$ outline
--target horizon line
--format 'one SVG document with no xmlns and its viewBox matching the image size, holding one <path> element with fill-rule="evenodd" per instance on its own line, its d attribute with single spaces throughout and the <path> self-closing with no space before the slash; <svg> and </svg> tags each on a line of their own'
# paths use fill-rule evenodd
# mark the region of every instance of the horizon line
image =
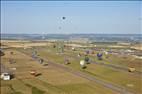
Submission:
<svg viewBox="0 0 142 94">
<path fill-rule="evenodd" d="M 85 34 L 83 35 L 87 34 L 85 35 L 90 34 L 114 34 L 118 35 L 116 34 L 126 35 L 130 34 L 131 35 L 132 34 L 133 36 L 134 33 L 46 33 L 42 34 L 38 33 L 1 33 L 1 35 L 6 34 L 12 34 L 10 35 L 14 34 L 18 34 L 17 35 L 23 34 L 32 35 L 32 34 L 39 35 L 48 35 L 52 34 L 57 35 L 65 35 L 78 34 Z M 136 34 L 142 34 L 142 33 L 135 33 Z"/>
</svg>

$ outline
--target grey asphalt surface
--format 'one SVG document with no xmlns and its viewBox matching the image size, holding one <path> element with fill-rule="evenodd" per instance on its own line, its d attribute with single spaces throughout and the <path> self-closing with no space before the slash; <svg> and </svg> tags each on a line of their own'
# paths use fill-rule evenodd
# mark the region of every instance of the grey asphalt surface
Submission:
<svg viewBox="0 0 142 94">
<path fill-rule="evenodd" d="M 128 68 L 117 65 L 111 64 L 99 63 L 92 61 L 90 62 L 92 63 L 101 65 L 112 68 L 116 70 L 121 71 L 128 72 Z M 136 70 L 136 71 L 133 72 L 133 74 L 140 75 L 142 75 L 142 72 Z"/>
<path fill-rule="evenodd" d="M 99 63 L 92 60 L 88 61 L 91 63 L 92 63 L 104 66 L 111 68 L 117 71 L 121 71 L 129 73 L 131 72 L 128 72 L 128 67 L 124 67 L 119 65 L 111 64 L 101 63 L 103 62 L 100 63 L 99 61 Z M 140 71 L 136 71 L 138 70 L 134 71 L 134 72 L 130 74 L 138 75 L 142 75 L 142 72 Z M 76 56 L 73 57 L 77 60 L 80 60 L 80 58 Z M 67 56 L 67 55 L 66 54 L 66 56 Z M 70 57 L 70 56 L 69 55 L 69 57 Z"/>
</svg>

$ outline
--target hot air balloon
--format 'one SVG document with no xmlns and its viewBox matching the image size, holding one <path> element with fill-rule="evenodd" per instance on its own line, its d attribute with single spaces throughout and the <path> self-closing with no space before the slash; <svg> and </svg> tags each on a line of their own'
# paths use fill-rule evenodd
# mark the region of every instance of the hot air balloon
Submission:
<svg viewBox="0 0 142 94">
<path fill-rule="evenodd" d="M 97 56 L 99 60 L 103 60 L 102 59 L 103 54 L 101 53 L 97 53 Z"/>
<path fill-rule="evenodd" d="M 63 20 L 67 19 L 65 18 L 67 17 L 62 17 Z"/>
<path fill-rule="evenodd" d="M 88 51 L 87 49 L 86 54 L 89 54 L 89 50 Z"/>
<path fill-rule="evenodd" d="M 109 57 L 109 56 L 107 51 L 104 51 L 106 59 L 107 58 Z"/>
<path fill-rule="evenodd" d="M 32 53 L 33 55 L 37 55 L 37 51 L 33 51 Z"/>
<path fill-rule="evenodd" d="M 65 59 L 65 63 L 66 65 L 70 64 L 70 63 L 69 59 Z"/>
<path fill-rule="evenodd" d="M 39 63 L 42 64 L 44 60 L 43 59 L 39 59 Z"/>
<path fill-rule="evenodd" d="M 35 51 L 33 52 L 32 53 L 32 57 L 33 59 L 37 59 L 37 54 L 36 53 L 38 52 Z"/>
<path fill-rule="evenodd" d="M 86 62 L 83 60 L 81 60 L 80 63 L 82 69 L 85 69 L 86 67 Z"/>
<path fill-rule="evenodd" d="M 72 47 L 72 51 L 75 51 L 75 49 L 76 48 Z"/>
<path fill-rule="evenodd" d="M 78 57 L 81 57 L 81 54 L 79 52 Z"/>
<path fill-rule="evenodd" d="M 87 64 L 89 64 L 89 57 L 86 56 L 85 59 L 84 59 Z"/>
</svg>

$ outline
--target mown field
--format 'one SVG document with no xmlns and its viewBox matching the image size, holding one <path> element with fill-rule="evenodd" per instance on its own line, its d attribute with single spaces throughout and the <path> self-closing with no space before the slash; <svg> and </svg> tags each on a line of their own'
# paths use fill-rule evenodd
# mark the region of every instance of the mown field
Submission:
<svg viewBox="0 0 142 94">
<path fill-rule="evenodd" d="M 33 49 L 31 48 L 24 49 L 22 48 L 10 48 L 4 51 L 5 55 L 1 57 L 1 63 L 3 64 L 10 69 L 15 68 L 17 69 L 11 71 L 16 75 L 13 79 L 9 81 L 5 81 L 1 80 L 1 94 L 121 94 L 96 82 L 93 82 L 87 79 L 74 74 L 61 68 L 57 66 L 52 65 L 44 66 L 37 61 L 38 60 L 33 60 L 30 56 L 32 55 Z M 53 62 L 62 65 L 75 71 L 79 71 L 92 76 L 95 77 L 101 81 L 103 81 L 122 87 L 124 91 L 123 94 L 126 94 L 124 90 L 132 92 L 132 94 L 141 94 L 142 92 L 142 81 L 141 79 L 142 75 L 137 74 L 128 72 L 129 71 L 122 71 L 98 64 L 93 63 L 87 64 L 87 68 L 85 69 L 81 69 L 80 64 L 79 65 L 80 60 L 84 59 L 84 51 L 81 49 L 76 50 L 78 51 L 73 51 L 69 48 L 65 48 L 63 54 L 59 54 L 59 49 L 55 48 L 52 47 L 54 46 L 45 46 L 43 47 L 34 47 L 34 50 L 36 50 L 39 57 L 43 59 L 45 64 L 46 63 Z M 100 63 L 102 62 L 107 64 L 111 64 L 118 65 L 124 67 L 131 67 L 131 66 L 135 67 L 137 71 L 141 71 L 141 60 L 139 59 L 135 59 L 134 57 L 128 56 L 125 57 L 117 55 L 109 55 L 109 58 L 106 58 L 106 56 L 103 56 L 103 60 L 98 60 L 96 56 L 97 50 L 95 54 L 88 55 L 92 62 L 96 62 Z M 36 77 L 30 75 L 30 70 L 36 70 L 40 75 Z M 15 60 L 17 62 L 13 64 L 8 63 L 10 58 Z M 71 64 L 65 65 L 64 64 L 66 58 L 68 58 Z M 77 57 L 78 53 L 81 53 L 82 55 L 81 57 Z M 10 54 L 11 51 L 15 53 L 12 55 Z"/>
<path fill-rule="evenodd" d="M 35 61 L 31 60 L 31 58 L 30 57 L 23 54 L 18 51 L 14 50 L 7 50 L 5 54 L 6 55 L 2 57 L 1 62 L 2 63 L 9 68 L 15 68 L 17 69 L 12 72 L 15 74 L 15 78 L 9 81 L 5 81 L 1 80 L 1 94 L 81 94 L 91 94 L 89 93 L 96 94 L 100 93 L 99 94 L 103 93 L 108 92 L 107 94 L 113 94 L 114 92 L 96 83 L 92 83 L 89 81 L 85 79 L 72 74 L 65 71 L 57 67 L 51 66 L 46 67 L 39 64 Z M 38 71 L 42 75 L 35 77 L 31 76 L 29 72 L 29 71 L 33 69 L 34 69 Z M 9 64 L 8 60 L 10 58 L 12 58 L 17 62 L 13 64 Z M 8 54 L 12 51 L 14 52 L 14 55 L 12 55 Z M 102 90 L 103 87 L 103 92 Z"/>
</svg>

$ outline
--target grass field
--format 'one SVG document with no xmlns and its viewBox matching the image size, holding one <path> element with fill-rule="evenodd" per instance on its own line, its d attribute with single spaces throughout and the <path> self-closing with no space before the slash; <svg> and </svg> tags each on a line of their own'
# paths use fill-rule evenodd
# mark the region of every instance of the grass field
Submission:
<svg viewBox="0 0 142 94">
<path fill-rule="evenodd" d="M 123 86 L 127 89 L 128 89 L 134 92 L 141 92 L 141 84 L 142 86 L 141 79 L 141 75 L 137 75 L 136 77 L 136 75 L 127 73 L 114 70 L 110 68 L 99 65 L 93 64 L 89 64 L 91 65 L 88 65 L 84 72 L 88 73 L 97 77 L 101 79 L 106 80 L 113 83 Z M 44 51 L 42 53 L 42 50 L 40 50 L 41 54 L 40 55 L 44 57 L 51 58 L 49 59 L 56 61 L 54 62 L 63 63 L 64 61 L 64 57 L 67 57 L 67 55 L 64 56 L 62 55 L 63 56 L 53 55 L 52 56 L 53 52 L 51 53 Z M 72 63 L 68 66 L 71 67 L 75 69 L 83 71 L 80 68 L 79 62 L 80 61 L 72 58 L 70 60 Z M 126 60 L 122 58 L 118 57 L 118 60 L 117 58 L 118 63 L 117 63 L 115 64 L 120 64 L 121 66 L 125 66 L 129 64 L 126 61 L 129 61 L 129 59 L 126 59 Z M 127 84 L 133 84 L 133 87 L 128 87 Z M 141 64 L 138 63 L 136 68 L 139 67 L 139 68 L 142 66 L 138 66 Z M 126 64 L 123 64 L 119 63 L 120 62 L 123 61 L 124 63 L 126 62 Z M 110 60 L 113 62 L 116 62 L 116 60 Z M 56 58 L 56 60 L 53 59 Z M 99 62 L 98 59 L 97 62 Z"/>
<path fill-rule="evenodd" d="M 135 73 L 131 73 L 127 72 L 119 71 L 109 67 L 93 63 L 87 65 L 87 68 L 83 70 L 80 66 L 79 63 L 81 59 L 84 59 L 84 55 L 80 57 L 76 57 L 78 53 L 84 53 L 82 49 L 78 49 L 78 51 L 74 51 L 67 49 L 66 48 L 63 54 L 58 54 L 58 49 L 51 46 L 37 47 L 34 44 L 34 48 L 37 50 L 37 54 L 42 58 L 47 60 L 49 61 L 44 61 L 44 63 L 49 63 L 48 67 L 41 64 L 39 64 L 37 60 L 33 60 L 30 56 L 32 55 L 33 50 L 30 48 L 25 49 L 21 48 L 10 48 L 4 51 L 5 55 L 1 57 L 1 63 L 7 67 L 7 68 L 11 69 L 15 76 L 12 80 L 6 81 L 1 80 L 1 94 L 120 94 L 120 93 L 113 90 L 104 86 L 103 85 L 93 81 L 93 82 L 87 79 L 80 76 L 76 75 L 57 66 L 52 65 L 52 63 L 50 66 L 50 61 L 64 66 L 65 67 L 70 68 L 75 71 L 79 71 L 84 73 L 85 74 L 95 77 L 101 81 L 107 82 L 111 84 L 117 85 L 124 88 L 124 90 L 126 90 L 132 92 L 132 94 L 141 94 L 142 92 L 142 81 L 141 79 L 142 75 L 135 75 Z M 110 55 L 108 59 L 104 56 L 102 61 L 99 61 L 96 57 L 96 55 L 89 55 L 90 59 L 96 62 L 105 62 L 106 64 L 110 64 L 119 65 L 123 67 L 135 66 L 136 70 L 141 71 L 141 63 L 139 59 L 132 58 L 131 56 L 127 56 L 126 58 L 120 57 L 122 56 Z M 31 70 L 35 70 L 42 75 L 35 77 L 29 74 Z M 65 58 L 69 58 L 71 64 L 67 65 L 64 65 L 65 59 Z M 10 58 L 15 60 L 17 62 L 10 65 L 9 60 Z M 11 51 L 15 53 L 12 55 L 10 54 Z M 16 68 L 16 70 L 12 70 L 12 68 Z M 122 93 L 125 94 L 125 91 Z"/>
<path fill-rule="evenodd" d="M 94 92 L 94 94 L 103 92 L 109 92 L 111 93 L 112 91 L 100 85 L 91 85 L 91 83 L 87 80 L 83 78 L 79 77 L 67 72 L 62 70 L 55 67 L 49 66 L 48 68 L 44 69 L 44 67 L 34 61 L 31 61 L 29 57 L 24 55 L 21 53 L 17 51 L 13 50 L 9 50 L 5 52 L 7 53 L 6 54 L 3 58 L 2 56 L 2 63 L 4 63 L 7 67 L 12 68 L 16 68 L 15 74 L 15 78 L 9 81 L 2 81 L 1 79 L 1 93 L 4 94 L 43 94 L 47 94 L 45 93 L 52 94 L 77 94 L 80 92 L 82 92 L 82 94 L 89 94 Z M 32 69 L 37 69 L 42 75 L 38 77 L 32 77 L 29 73 L 29 71 Z M 9 64 L 8 62 L 8 58 L 12 58 L 16 60 L 16 63 L 14 64 Z M 13 51 L 15 54 L 11 57 L 9 53 L 11 51 Z M 86 88 L 88 93 L 86 93 L 84 89 L 82 91 L 82 88 Z M 104 88 L 104 91 L 103 90 L 102 92 L 100 87 Z M 96 88 L 96 90 L 93 90 L 93 88 Z M 72 92 L 72 88 L 74 88 L 73 90 Z"/>
</svg>

